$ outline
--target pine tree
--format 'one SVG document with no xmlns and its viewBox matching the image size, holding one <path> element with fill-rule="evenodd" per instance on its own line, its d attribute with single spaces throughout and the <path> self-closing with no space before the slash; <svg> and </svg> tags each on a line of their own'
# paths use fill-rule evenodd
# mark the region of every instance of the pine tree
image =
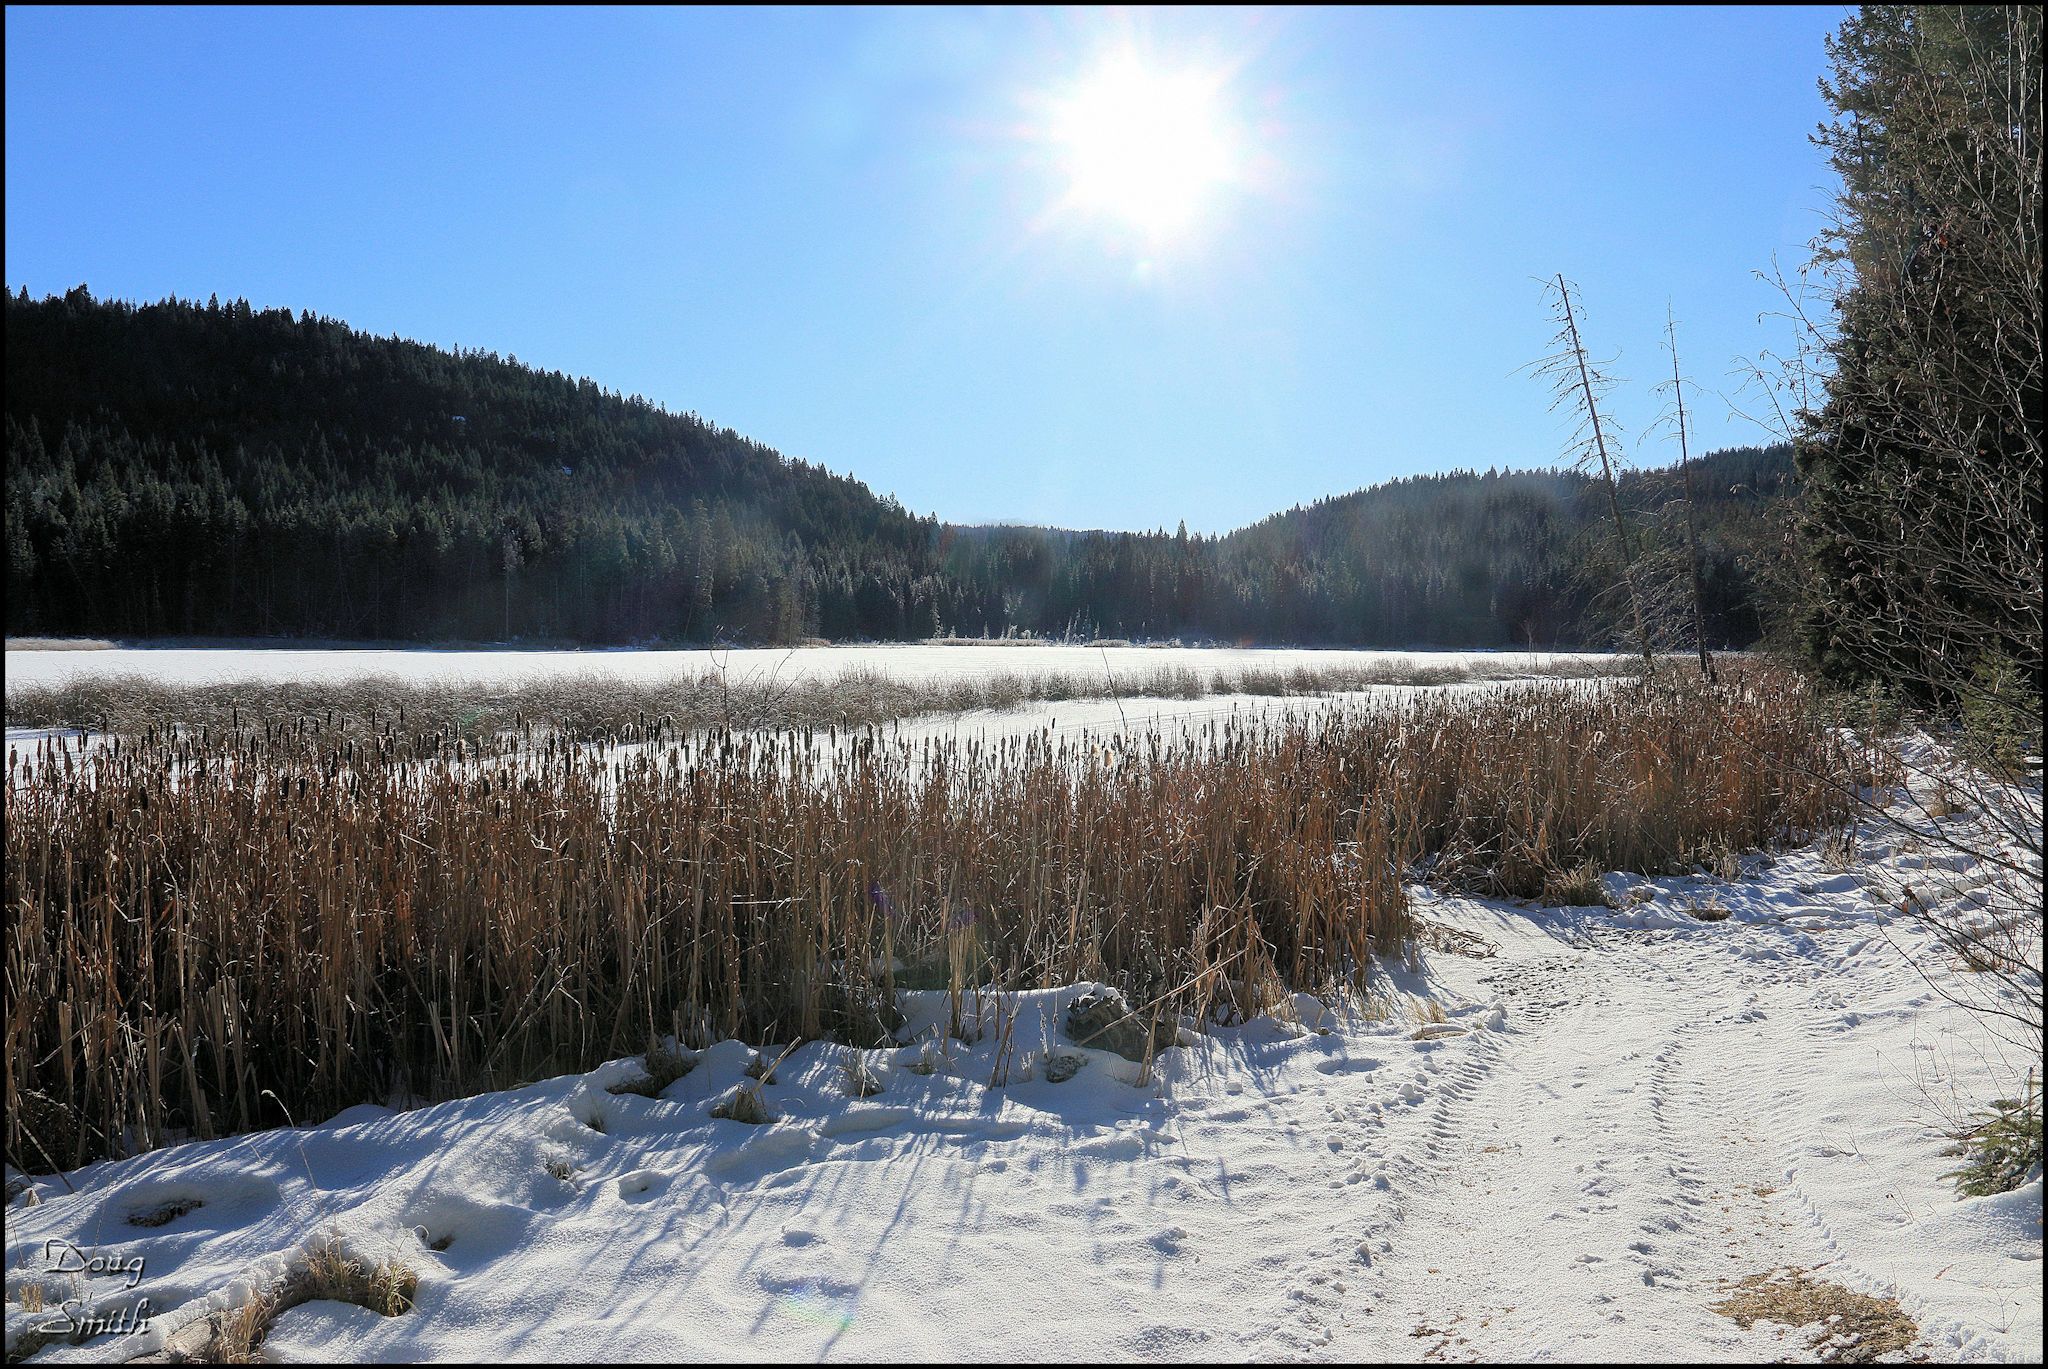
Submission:
<svg viewBox="0 0 2048 1369">
<path fill-rule="evenodd" d="M 1861 9 L 1827 44 L 1834 71 L 1822 90 L 1836 118 L 1816 136 L 1842 180 L 1836 221 L 1821 242 L 1820 263 L 1838 285 L 1823 403 L 1807 416 L 1797 455 L 1805 483 L 1798 526 L 1808 564 L 1807 642 L 1825 671 L 1847 684 L 1874 679 L 1941 707 L 1965 706 L 1983 694 L 1978 677 L 2011 668 L 2027 681 L 2038 709 L 2042 664 L 2042 469 L 2041 12 L 2033 7 L 1886 6 Z"/>
</svg>

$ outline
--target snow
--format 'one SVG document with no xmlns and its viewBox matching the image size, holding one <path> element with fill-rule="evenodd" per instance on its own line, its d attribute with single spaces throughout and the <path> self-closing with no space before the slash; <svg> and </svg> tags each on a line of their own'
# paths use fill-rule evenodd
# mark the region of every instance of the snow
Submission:
<svg viewBox="0 0 2048 1369">
<path fill-rule="evenodd" d="M 1050 728 L 1055 737 L 1160 734 L 1164 740 L 1201 737 L 1205 729 L 1232 721 L 1277 723 L 1289 716 L 1355 706 L 1411 694 L 1476 694 L 1482 691 L 1546 686 L 1554 682 L 1488 681 L 1433 685 L 1381 685 L 1317 695 L 1284 696 L 1220 693 L 1189 700 L 1137 697 L 1034 702 L 1003 710 L 982 709 L 897 721 L 886 726 L 884 736 L 911 742 L 946 739 L 991 741 L 1023 736 Z"/>
<path fill-rule="evenodd" d="M 1415 892 L 1429 945 L 1489 949 L 1485 956 L 1424 949 L 1384 972 L 1371 1002 L 1330 1007 L 1299 994 L 1276 1015 L 1195 1031 L 1146 1066 L 1063 1039 L 1064 1008 L 1089 985 L 965 1001 L 971 1044 L 934 1038 L 950 1011 L 943 993 L 908 994 L 902 1044 L 867 1052 L 816 1042 L 790 1053 L 760 1092 L 776 1119 L 760 1127 L 709 1116 L 765 1043 L 718 1042 L 657 1099 L 607 1092 L 636 1062 L 403 1112 L 360 1106 L 322 1125 L 194 1144 L 34 1181 L 40 1204 L 8 1210 L 9 1295 L 68 1241 L 111 1271 L 69 1281 L 104 1316 L 150 1301 L 148 1331 L 44 1348 L 37 1360 L 117 1359 L 156 1349 L 207 1309 L 239 1304 L 317 1242 L 337 1237 L 358 1259 L 400 1259 L 420 1274 L 416 1307 L 391 1319 L 349 1304 L 314 1301 L 280 1315 L 263 1349 L 270 1359 L 1245 1359 L 1808 1359 L 1807 1330 L 1761 1321 L 1747 1331 L 1713 1309 L 1737 1278 L 1788 1267 L 1898 1301 L 1923 1331 L 1912 1353 L 1938 1360 L 2041 1360 L 2042 1180 L 1996 1198 L 1958 1199 L 1944 1174 L 1944 1108 L 2008 1092 L 2015 1063 L 1983 1022 L 1937 992 L 1957 970 L 1871 892 L 1877 877 L 1925 857 L 1910 837 L 1867 831 L 1858 868 L 1840 869 L 1819 846 L 1748 861 L 1740 878 L 1609 876 L 1627 908 L 1546 909 Z M 183 1198 L 204 1203 L 156 1228 L 131 1226 L 128 1214 Z M 885 1083 L 874 1097 L 850 1097 L 845 1068 L 860 1059 Z M 1071 1080 L 1044 1078 L 1052 1051 L 1086 1057 Z M 9 1298 L 9 1343 L 34 1317 Z M 997 1014 L 1014 1020 L 1005 1081 Z"/>
<path fill-rule="evenodd" d="M 1406 695 L 1435 694 L 1472 695 L 1491 690 L 1566 687 L 1566 681 L 1496 681 L 1433 685 L 1376 685 L 1365 689 L 1312 695 L 1215 694 L 1192 700 L 1140 696 L 1027 702 L 1008 709 L 976 709 L 911 717 L 879 724 L 874 735 L 891 742 L 955 741 L 989 743 L 1046 732 L 1054 741 L 1103 740 L 1118 735 L 1159 735 L 1163 742 L 1214 743 L 1225 723 L 1276 724 L 1291 716 L 1362 705 Z M 76 755 L 97 754 L 108 742 L 110 735 L 76 727 L 5 728 L 3 745 L 32 758 L 40 742 L 60 742 Z M 706 732 L 681 740 L 650 743 L 582 743 L 582 748 L 616 766 L 646 752 L 661 760 L 678 747 L 686 759 L 710 738 Z M 861 728 L 838 728 L 824 744 L 850 748 L 868 731 Z M 1602 681 L 1570 682 L 1570 688 L 1600 688 Z"/>
<path fill-rule="evenodd" d="M 190 685 L 233 680 L 281 683 L 383 676 L 409 681 L 482 681 L 500 684 L 554 676 L 601 675 L 639 683 L 723 671 L 732 682 L 833 678 L 863 668 L 908 681 L 984 678 L 1007 673 L 1061 673 L 1099 679 L 1107 669 L 1121 680 L 1171 666 L 1209 673 L 1255 669 L 1482 666 L 1492 670 L 1539 672 L 1564 662 L 1612 660 L 1606 655 L 1475 651 L 1381 651 L 1262 648 L 1112 647 L 993 643 L 957 646 L 906 644 L 794 649 L 529 651 L 503 650 L 223 648 L 131 647 L 69 651 L 8 649 L 4 655 L 8 685 L 56 685 L 80 676 L 139 675 L 161 683 Z"/>
<path fill-rule="evenodd" d="M 834 678 L 853 670 L 873 671 L 911 682 L 988 677 L 1006 673 L 1079 675 L 1093 684 L 1108 670 L 1125 691 L 1121 696 L 1029 701 L 1011 707 L 915 716 L 882 724 L 883 735 L 912 742 L 933 739 L 994 741 L 1052 729 L 1056 736 L 1133 734 L 1198 737 L 1210 724 L 1294 715 L 1417 691 L 1463 693 L 1558 681 L 1559 664 L 1611 661 L 1604 655 L 1465 651 L 1419 652 L 1173 647 L 1092 648 L 1013 642 L 974 646 L 898 645 L 734 651 L 543 651 L 323 650 L 207 648 L 112 648 L 94 651 L 11 650 L 6 653 L 8 686 L 58 684 L 77 678 L 134 675 L 165 683 L 332 681 L 372 677 L 499 686 L 555 676 L 651 681 L 720 670 L 733 682 L 786 683 L 805 677 Z M 1468 668 L 1484 673 L 1481 679 L 1435 684 L 1381 684 L 1317 694 L 1230 693 L 1229 675 L 1297 669 L 1412 667 L 1423 671 Z M 1219 690 L 1193 699 L 1160 697 L 1143 692 L 1149 676 L 1165 667 L 1189 669 Z M 105 737 L 76 727 L 9 727 L 4 744 L 30 750 L 37 742 L 59 738 L 95 751 Z"/>
</svg>

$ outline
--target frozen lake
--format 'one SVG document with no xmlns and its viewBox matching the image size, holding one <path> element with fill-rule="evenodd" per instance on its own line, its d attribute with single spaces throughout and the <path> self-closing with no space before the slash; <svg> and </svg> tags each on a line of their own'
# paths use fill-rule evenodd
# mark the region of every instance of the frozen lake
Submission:
<svg viewBox="0 0 2048 1369">
<path fill-rule="evenodd" d="M 1567 663 L 1609 661 L 1607 654 L 1485 651 L 1399 651 L 1205 647 L 1103 647 L 995 643 L 956 646 L 917 644 L 715 650 L 495 650 L 122 647 L 94 650 L 6 650 L 6 685 L 55 684 L 83 676 L 135 675 L 170 684 L 199 684 L 226 680 L 280 682 L 382 676 L 411 680 L 514 682 L 542 677 L 603 675 L 641 683 L 723 670 L 735 682 L 835 677 L 862 668 L 908 681 L 983 678 L 1008 673 L 1057 673 L 1137 679 L 1162 668 L 1184 668 L 1208 674 L 1247 670 L 1468 667 L 1488 677 L 1545 673 Z"/>
</svg>

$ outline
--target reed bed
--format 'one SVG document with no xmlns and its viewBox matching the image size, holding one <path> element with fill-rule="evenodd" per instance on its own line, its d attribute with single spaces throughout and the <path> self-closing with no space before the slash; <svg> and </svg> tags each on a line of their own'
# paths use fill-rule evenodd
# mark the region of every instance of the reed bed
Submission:
<svg viewBox="0 0 2048 1369">
<path fill-rule="evenodd" d="M 882 1041 L 898 1023 L 896 991 L 915 986 L 970 992 L 1106 980 L 1137 1002 L 1205 1021 L 1259 1011 L 1284 991 L 1343 992 L 1407 937 L 1406 879 L 1537 896 L 1585 868 L 1656 870 L 1804 835 L 1835 820 L 1843 758 L 1796 677 L 1753 666 L 1716 689 L 1687 680 L 1532 686 L 1462 696 L 1414 695 L 1275 720 L 1222 720 L 1197 735 L 894 742 L 868 729 L 690 734 L 657 717 L 628 725 L 617 740 L 579 746 L 536 724 L 482 738 L 312 717 L 115 737 L 89 751 L 60 737 L 7 759 L 5 1088 L 7 1161 L 36 1173 L 164 1143 L 322 1117 L 357 1102 L 461 1095 L 603 1062 L 662 1038 Z"/>
<path fill-rule="evenodd" d="M 744 677 L 712 669 L 663 681 L 628 681 L 600 674 L 548 677 L 519 682 L 422 682 L 379 676 L 285 683 L 251 681 L 172 685 L 134 674 L 81 677 L 59 684 L 12 686 L 4 697 L 7 724 L 18 727 L 83 727 L 105 732 L 138 733 L 150 728 L 236 727 L 250 721 L 320 719 L 323 727 L 405 716 L 412 726 L 486 735 L 541 718 L 579 741 L 615 736 L 647 718 L 664 718 L 680 729 L 863 726 L 908 718 L 1069 700 L 1143 697 L 1193 699 L 1217 694 L 1314 695 L 1375 688 L 1506 680 L 1533 677 L 1586 678 L 1627 673 L 1628 662 L 1502 657 L 1498 660 L 1377 663 L 1213 670 L 1167 665 L 1119 673 L 1064 670 L 1002 672 L 968 678 L 905 679 L 865 665 L 834 675 L 781 680 L 769 672 Z"/>
</svg>

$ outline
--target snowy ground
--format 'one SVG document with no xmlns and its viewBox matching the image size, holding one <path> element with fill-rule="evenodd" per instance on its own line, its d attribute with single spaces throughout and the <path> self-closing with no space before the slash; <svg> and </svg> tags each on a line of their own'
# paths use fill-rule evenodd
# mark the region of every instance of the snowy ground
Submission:
<svg viewBox="0 0 2048 1369">
<path fill-rule="evenodd" d="M 391 1319 L 343 1302 L 311 1302 L 280 1315 L 263 1350 L 272 1359 L 897 1359 L 927 1358 L 1808 1359 L 1811 1328 L 1738 1324 L 1713 1310 L 1738 1278 L 1784 1267 L 1899 1301 L 1922 1335 L 1909 1353 L 1939 1360 L 2041 1359 L 2042 1179 L 1997 1198 L 1959 1200 L 1941 1178 L 1943 1109 L 2009 1088 L 2020 1057 L 1935 991 L 1959 971 L 1869 895 L 1869 875 L 1928 868 L 1931 848 L 1871 831 L 1852 870 L 1815 848 L 1751 862 L 1742 880 L 1609 878 L 1625 912 L 1420 898 L 1423 917 L 1483 939 L 1491 956 L 1426 952 L 1388 977 L 1378 1003 L 1339 1015 L 1300 999 L 1293 1014 L 1187 1036 L 1141 1079 L 1140 1066 L 1099 1050 L 1065 1083 L 1042 1077 L 1074 987 L 1004 1001 L 1017 1014 L 1009 1081 L 994 1088 L 998 1039 L 865 1053 L 884 1091 L 849 1097 L 845 1048 L 812 1043 L 788 1057 L 762 1094 L 779 1119 L 760 1127 L 707 1115 L 744 1077 L 748 1045 L 722 1042 L 656 1099 L 606 1092 L 634 1063 L 408 1113 L 361 1107 L 321 1127 L 195 1144 L 34 1183 L 41 1203 L 7 1212 L 7 1337 L 53 1315 L 19 1309 L 24 1281 L 149 1329 L 41 1350 L 37 1360 L 122 1359 L 172 1343 L 210 1308 L 240 1302 L 313 1244 L 336 1236 L 364 1260 L 400 1259 L 419 1273 L 416 1307 Z M 184 1198 L 203 1202 L 156 1228 L 130 1216 Z M 911 1001 L 913 1027 L 942 1021 L 942 997 Z M 1944 897 L 1969 899 L 1973 872 L 1952 862 Z M 97 1256 L 118 1273 L 47 1273 Z"/>
<path fill-rule="evenodd" d="M 1165 741 L 1214 739 L 1217 729 L 1233 721 L 1279 723 L 1289 716 L 1426 694 L 1469 694 L 1499 689 L 1565 687 L 1562 681 L 1491 681 L 1443 685 L 1384 686 L 1314 695 L 1215 694 L 1192 700 L 1145 697 L 1038 701 L 1004 709 L 976 709 L 896 720 L 880 725 L 874 733 L 885 740 L 912 743 L 944 740 L 995 742 L 1046 731 L 1055 741 L 1101 740 L 1120 734 L 1159 734 Z M 109 735 L 73 727 L 6 728 L 0 747 L 31 757 L 38 743 L 61 739 L 77 753 L 95 754 L 108 743 Z M 708 733 L 678 742 L 585 744 L 616 764 L 645 750 L 665 758 L 678 744 L 687 758 L 694 746 L 707 744 Z M 833 732 L 839 746 L 851 746 L 867 730 L 843 727 Z M 1599 682 L 1571 682 L 1571 687 L 1600 687 Z"/>
<path fill-rule="evenodd" d="M 1177 736 L 1199 736 L 1208 728 L 1233 721 L 1278 723 L 1289 716 L 1426 695 L 1472 695 L 1505 689 L 1566 687 L 1566 682 L 1504 680 L 1434 685 L 1378 685 L 1359 690 L 1336 690 L 1325 694 L 1284 696 L 1219 693 L 1195 699 L 1168 699 L 1144 696 L 1035 702 L 1008 709 L 982 709 L 902 720 L 885 725 L 881 735 L 912 742 L 939 739 L 994 741 L 1049 729 L 1056 737 L 1160 734 L 1170 741 Z M 1569 688 L 1603 687 L 1603 682 L 1572 681 Z"/>
<path fill-rule="evenodd" d="M 1256 669 L 1471 666 L 1537 673 L 1567 662 L 1612 660 L 1606 655 L 1467 651 L 1379 651 L 1236 648 L 896 644 L 797 649 L 523 651 L 149 647 L 94 650 L 7 650 L 5 663 L 8 685 L 55 684 L 77 677 L 134 674 L 173 685 L 245 680 L 280 683 L 385 676 L 412 681 L 487 681 L 500 684 L 559 675 L 604 675 L 637 683 L 723 671 L 734 684 L 835 677 L 861 667 L 910 681 L 982 678 L 1009 673 L 1135 677 L 1170 666 L 1208 673 Z"/>
<path fill-rule="evenodd" d="M 1086 698 L 1029 702 L 1002 709 L 975 709 L 906 718 L 881 724 L 875 731 L 881 738 L 912 743 L 947 740 L 993 742 L 1047 731 L 1054 740 L 1103 739 L 1119 734 L 1158 734 L 1165 740 L 1202 739 L 1231 721 L 1278 723 L 1286 717 L 1428 694 L 1475 695 L 1487 691 L 1526 688 L 1599 688 L 1604 682 L 1541 678 L 1493 680 L 1430 685 L 1376 685 L 1363 689 L 1299 695 L 1215 693 L 1190 700 L 1135 694 L 1120 698 Z M 7 727 L 0 745 L 29 756 L 40 741 L 62 739 L 76 750 L 95 753 L 108 742 L 107 734 L 67 727 Z M 605 743 L 604 754 L 615 762 L 643 750 L 641 743 Z M 840 745 L 850 745 L 865 729 L 844 728 L 835 732 Z M 676 743 L 663 741 L 647 747 L 664 756 Z"/>
</svg>

